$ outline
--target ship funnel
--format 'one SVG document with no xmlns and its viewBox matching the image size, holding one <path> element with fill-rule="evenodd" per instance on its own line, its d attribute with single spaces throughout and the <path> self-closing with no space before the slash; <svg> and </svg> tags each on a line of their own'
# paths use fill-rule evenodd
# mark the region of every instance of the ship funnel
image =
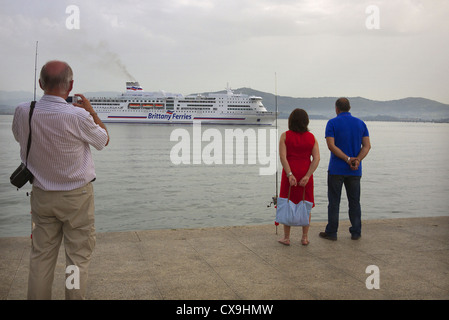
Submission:
<svg viewBox="0 0 449 320">
<path fill-rule="evenodd" d="M 129 91 L 141 91 L 144 89 L 140 86 L 139 82 L 126 82 L 126 90 Z"/>
</svg>

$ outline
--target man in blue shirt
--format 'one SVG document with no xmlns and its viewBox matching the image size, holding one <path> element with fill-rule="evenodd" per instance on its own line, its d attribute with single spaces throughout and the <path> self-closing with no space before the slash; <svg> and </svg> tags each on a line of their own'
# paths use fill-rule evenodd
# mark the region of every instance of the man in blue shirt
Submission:
<svg viewBox="0 0 449 320">
<path fill-rule="evenodd" d="M 337 240 L 337 235 L 339 219 L 339 212 L 342 187 L 344 183 L 348 199 L 349 211 L 349 217 L 351 224 L 349 230 L 351 234 L 351 239 L 356 240 L 361 237 L 361 217 L 360 194 L 360 182 L 362 174 L 362 165 L 361 161 L 366 157 L 371 147 L 370 143 L 369 134 L 366 124 L 361 120 L 351 115 L 350 111 L 350 104 L 348 98 L 339 98 L 336 102 L 336 117 L 328 121 L 325 132 L 326 142 L 331 153 L 328 170 L 328 223 L 324 232 L 319 233 L 320 237 L 331 240 Z"/>
</svg>

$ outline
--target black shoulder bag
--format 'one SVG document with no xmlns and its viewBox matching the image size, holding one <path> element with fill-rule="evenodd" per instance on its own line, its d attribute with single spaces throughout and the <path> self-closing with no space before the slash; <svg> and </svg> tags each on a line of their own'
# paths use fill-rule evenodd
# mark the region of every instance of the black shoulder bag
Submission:
<svg viewBox="0 0 449 320">
<path fill-rule="evenodd" d="M 13 173 L 10 177 L 10 182 L 18 189 L 20 188 L 28 182 L 32 183 L 33 178 L 33 174 L 28 170 L 27 165 L 27 161 L 30 148 L 31 144 L 31 120 L 36 102 L 37 101 L 32 101 L 31 106 L 30 104 L 29 121 L 29 133 L 27 147 L 26 162 L 24 165 L 23 161 L 20 165 Z"/>
</svg>

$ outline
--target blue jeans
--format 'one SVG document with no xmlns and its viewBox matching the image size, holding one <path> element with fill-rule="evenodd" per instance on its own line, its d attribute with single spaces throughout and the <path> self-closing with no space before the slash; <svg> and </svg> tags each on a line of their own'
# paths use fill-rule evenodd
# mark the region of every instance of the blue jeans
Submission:
<svg viewBox="0 0 449 320">
<path fill-rule="evenodd" d="M 342 186 L 344 184 L 348 200 L 349 210 L 348 212 L 351 225 L 349 229 L 350 233 L 354 236 L 361 236 L 361 217 L 360 194 L 361 194 L 360 185 L 361 176 L 337 175 L 332 175 L 328 174 L 328 223 L 326 227 L 325 232 L 331 236 L 337 236 L 339 220 L 339 213 L 341 196 Z"/>
</svg>

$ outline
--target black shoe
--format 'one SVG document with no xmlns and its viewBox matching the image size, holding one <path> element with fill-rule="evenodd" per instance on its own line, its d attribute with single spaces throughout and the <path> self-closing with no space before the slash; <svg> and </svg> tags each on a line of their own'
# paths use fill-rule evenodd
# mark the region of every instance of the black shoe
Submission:
<svg viewBox="0 0 449 320">
<path fill-rule="evenodd" d="M 359 240 L 361 237 L 361 235 L 351 235 L 351 239 L 354 240 Z"/>
<path fill-rule="evenodd" d="M 337 236 L 331 236 L 325 232 L 321 232 L 320 231 L 319 236 L 325 239 L 335 241 L 337 240 Z"/>
</svg>

